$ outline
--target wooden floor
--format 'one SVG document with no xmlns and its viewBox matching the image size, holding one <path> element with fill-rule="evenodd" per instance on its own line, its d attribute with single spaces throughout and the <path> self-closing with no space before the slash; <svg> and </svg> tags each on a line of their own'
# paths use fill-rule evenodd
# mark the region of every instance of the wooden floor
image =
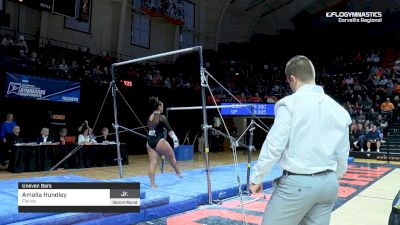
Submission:
<svg viewBox="0 0 400 225">
<path fill-rule="evenodd" d="M 331 225 L 387 225 L 392 206 L 392 201 L 400 189 L 400 169 L 396 169 L 379 180 L 333 212 L 331 221 Z"/>
<path fill-rule="evenodd" d="M 50 173 L 44 172 L 11 173 L 4 170 L 0 171 L 0 180 L 9 179 L 33 177 L 67 174 L 72 174 L 80 176 L 98 179 L 106 179 L 119 178 L 119 171 L 118 166 L 112 166 L 110 167 L 100 167 L 77 169 L 70 169 L 66 170 L 62 169 L 57 170 Z M 130 176 L 147 175 L 148 163 L 148 155 L 130 155 L 129 158 L 130 165 L 123 165 L 123 177 Z M 214 166 L 230 164 L 234 163 L 231 152 L 223 152 L 221 153 L 209 153 L 210 167 Z M 178 161 L 178 165 L 182 171 L 198 168 L 205 168 L 205 165 L 202 154 L 198 152 L 194 154 L 193 161 Z M 238 151 L 238 162 L 247 162 L 247 155 L 243 155 L 243 151 Z M 168 162 L 166 162 L 165 171 L 169 173 L 173 171 Z M 258 156 L 258 151 L 253 154 L 253 160 L 256 160 Z M 161 158 L 159 158 L 159 162 L 161 162 Z M 159 174 L 160 170 L 157 171 Z"/>
<path fill-rule="evenodd" d="M 388 224 L 388 220 L 391 209 L 392 202 L 396 194 L 400 189 L 400 169 L 396 169 L 378 181 L 336 210 L 332 213 L 331 225 L 383 225 Z M 119 178 L 119 173 L 117 165 L 112 167 L 103 167 L 79 169 L 70 169 L 66 170 L 62 169 L 49 173 L 43 172 L 11 173 L 4 170 L 0 171 L 0 180 L 45 176 L 68 174 L 74 174 L 80 176 L 98 179 L 106 179 Z M 130 164 L 123 166 L 123 177 L 131 176 L 147 175 L 148 155 L 131 155 L 129 158 Z M 231 152 L 225 152 L 221 153 L 209 153 L 211 167 L 219 165 L 234 164 Z M 204 168 L 203 154 L 195 153 L 193 161 L 179 161 L 178 164 L 182 171 L 198 168 Z M 384 161 L 360 159 L 355 162 L 387 164 Z M 238 151 L 238 162 L 247 162 L 247 155 L 242 155 L 243 151 Z M 166 163 L 166 172 L 171 172 L 172 168 Z M 253 154 L 253 160 L 256 160 L 258 156 L 258 151 Z M 400 165 L 400 162 L 394 162 L 390 164 Z"/>
</svg>

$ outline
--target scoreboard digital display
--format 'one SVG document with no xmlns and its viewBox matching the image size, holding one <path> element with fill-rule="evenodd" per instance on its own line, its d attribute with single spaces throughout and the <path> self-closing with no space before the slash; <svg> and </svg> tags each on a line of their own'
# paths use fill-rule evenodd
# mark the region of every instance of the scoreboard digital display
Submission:
<svg viewBox="0 0 400 225">
<path fill-rule="evenodd" d="M 275 116 L 274 111 L 274 105 L 276 104 L 266 103 L 251 103 L 240 105 L 233 103 L 222 103 L 221 106 L 228 106 L 226 107 L 221 108 L 221 114 L 227 116 L 250 116 L 253 114 L 252 113 L 257 116 Z M 229 105 L 233 105 L 230 108 Z"/>
</svg>

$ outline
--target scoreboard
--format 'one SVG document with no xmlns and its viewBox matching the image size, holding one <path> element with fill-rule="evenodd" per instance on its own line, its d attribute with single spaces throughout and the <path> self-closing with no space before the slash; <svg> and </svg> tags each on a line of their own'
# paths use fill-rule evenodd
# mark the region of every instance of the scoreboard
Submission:
<svg viewBox="0 0 400 225">
<path fill-rule="evenodd" d="M 239 105 L 235 103 L 222 103 L 221 106 L 227 106 L 223 108 L 221 108 L 221 114 L 227 116 L 251 116 L 253 112 L 254 116 L 275 116 L 274 111 L 274 105 L 276 104 L 264 103 L 251 103 L 240 105 Z M 233 107 L 228 107 L 231 105 Z"/>
</svg>

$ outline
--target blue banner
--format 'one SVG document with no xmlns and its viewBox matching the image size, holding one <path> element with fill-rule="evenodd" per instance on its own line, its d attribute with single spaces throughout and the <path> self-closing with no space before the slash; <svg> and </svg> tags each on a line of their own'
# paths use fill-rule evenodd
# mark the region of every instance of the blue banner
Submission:
<svg viewBox="0 0 400 225">
<path fill-rule="evenodd" d="M 228 107 L 221 108 L 221 114 L 223 115 L 236 116 L 250 116 L 253 114 L 252 113 L 257 116 L 275 116 L 274 111 L 274 104 L 256 103 L 246 103 L 242 105 L 233 103 L 222 103 L 221 106 L 226 106 Z"/>
<path fill-rule="evenodd" d="M 75 82 L 63 80 L 59 80 L 42 78 L 23 75 L 11 73 L 7 73 L 6 86 L 6 97 L 27 98 L 39 100 L 79 103 L 80 101 L 80 82 Z"/>
</svg>

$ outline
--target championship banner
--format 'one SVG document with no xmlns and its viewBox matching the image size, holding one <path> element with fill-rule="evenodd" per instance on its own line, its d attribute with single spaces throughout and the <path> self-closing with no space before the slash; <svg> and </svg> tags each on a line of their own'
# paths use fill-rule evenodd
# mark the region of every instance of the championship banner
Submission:
<svg viewBox="0 0 400 225">
<path fill-rule="evenodd" d="M 90 14 L 90 0 L 80 0 L 79 7 L 79 15 L 78 20 L 82 22 L 89 22 Z"/>
<path fill-rule="evenodd" d="M 40 100 L 79 103 L 80 101 L 80 82 L 75 82 L 63 80 L 48 79 L 44 78 L 34 77 L 23 75 L 11 73 L 6 73 L 6 97 L 25 98 Z"/>
<path fill-rule="evenodd" d="M 159 17 L 162 16 L 163 6 L 162 8 L 163 2 L 163 0 L 142 0 L 141 3 L 141 8 L 147 15 L 155 17 Z"/>
<path fill-rule="evenodd" d="M 164 16 L 168 21 L 175 25 L 183 25 L 184 23 L 184 4 L 183 0 L 163 0 L 165 1 Z"/>
</svg>

